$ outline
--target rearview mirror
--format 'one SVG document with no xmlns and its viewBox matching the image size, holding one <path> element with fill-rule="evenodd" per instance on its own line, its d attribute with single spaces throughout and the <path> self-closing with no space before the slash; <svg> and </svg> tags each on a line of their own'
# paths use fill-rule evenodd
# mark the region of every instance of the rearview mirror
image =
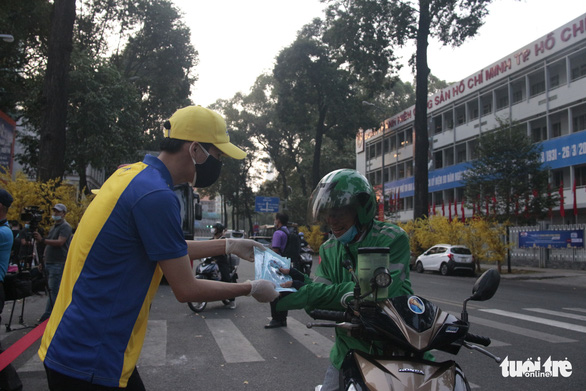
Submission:
<svg viewBox="0 0 586 391">
<path fill-rule="evenodd" d="M 497 290 L 500 282 L 500 275 L 496 269 L 489 269 L 480 276 L 475 283 L 472 290 L 473 295 L 467 300 L 480 301 L 484 301 L 488 300 L 493 297 Z"/>
</svg>

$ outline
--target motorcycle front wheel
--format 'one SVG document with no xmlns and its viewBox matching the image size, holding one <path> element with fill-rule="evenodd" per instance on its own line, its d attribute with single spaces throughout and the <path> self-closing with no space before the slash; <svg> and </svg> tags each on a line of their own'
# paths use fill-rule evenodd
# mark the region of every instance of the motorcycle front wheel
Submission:
<svg viewBox="0 0 586 391">
<path fill-rule="evenodd" d="M 187 304 L 192 311 L 198 313 L 204 310 L 207 304 L 207 302 L 188 302 Z"/>
</svg>

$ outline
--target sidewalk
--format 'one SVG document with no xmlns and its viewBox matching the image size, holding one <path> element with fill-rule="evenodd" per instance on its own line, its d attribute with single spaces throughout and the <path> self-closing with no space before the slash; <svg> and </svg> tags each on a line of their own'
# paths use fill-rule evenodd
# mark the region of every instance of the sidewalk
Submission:
<svg viewBox="0 0 586 391">
<path fill-rule="evenodd" d="M 506 264 L 503 264 L 501 268 L 502 271 L 501 276 L 502 279 L 511 280 L 544 280 L 544 282 L 548 282 L 565 285 L 570 285 L 580 287 L 586 287 L 586 270 L 557 269 L 551 268 L 541 268 L 525 266 L 511 266 L 512 273 L 508 273 L 508 268 Z M 496 265 L 492 264 L 481 264 L 482 269 L 496 268 Z"/>
</svg>

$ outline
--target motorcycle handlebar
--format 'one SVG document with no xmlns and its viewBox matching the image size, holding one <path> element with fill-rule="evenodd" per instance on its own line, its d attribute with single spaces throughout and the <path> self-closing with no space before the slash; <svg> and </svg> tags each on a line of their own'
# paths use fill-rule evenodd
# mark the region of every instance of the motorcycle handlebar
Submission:
<svg viewBox="0 0 586 391">
<path fill-rule="evenodd" d="M 476 335 L 472 334 L 467 334 L 465 338 L 465 341 L 485 346 L 490 346 L 491 342 L 490 338 Z"/>
<path fill-rule="evenodd" d="M 321 310 L 317 309 L 310 312 L 309 315 L 314 319 L 324 320 L 328 320 L 338 322 L 343 322 L 347 320 L 346 317 L 345 312 L 340 311 L 326 310 Z"/>
</svg>

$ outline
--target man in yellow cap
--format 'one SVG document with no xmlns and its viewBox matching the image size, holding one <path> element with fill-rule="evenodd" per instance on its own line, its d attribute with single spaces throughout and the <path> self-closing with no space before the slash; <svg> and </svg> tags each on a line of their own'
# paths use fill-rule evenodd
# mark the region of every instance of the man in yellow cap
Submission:
<svg viewBox="0 0 586 391">
<path fill-rule="evenodd" d="M 159 157 L 147 155 L 143 161 L 121 167 L 105 182 L 83 216 L 70 247 L 59 293 L 39 350 L 39 355 L 45 366 L 50 390 L 94 390 L 98 386 L 137 390 L 145 390 L 135 366 L 144 340 L 150 306 L 163 275 L 169 283 L 178 301 L 213 301 L 248 295 L 261 302 L 270 302 L 278 296 L 273 283 L 265 280 L 230 283 L 195 279 L 189 260 L 231 253 L 254 262 L 254 247 L 263 248 L 257 242 L 245 239 L 232 239 L 185 242 L 181 226 L 180 203 L 173 190 L 174 185 L 187 182 L 198 187 L 210 186 L 220 175 L 222 155 L 242 160 L 247 154 L 231 143 L 222 116 L 198 105 L 179 109 L 165 124 L 165 136 Z"/>
</svg>

